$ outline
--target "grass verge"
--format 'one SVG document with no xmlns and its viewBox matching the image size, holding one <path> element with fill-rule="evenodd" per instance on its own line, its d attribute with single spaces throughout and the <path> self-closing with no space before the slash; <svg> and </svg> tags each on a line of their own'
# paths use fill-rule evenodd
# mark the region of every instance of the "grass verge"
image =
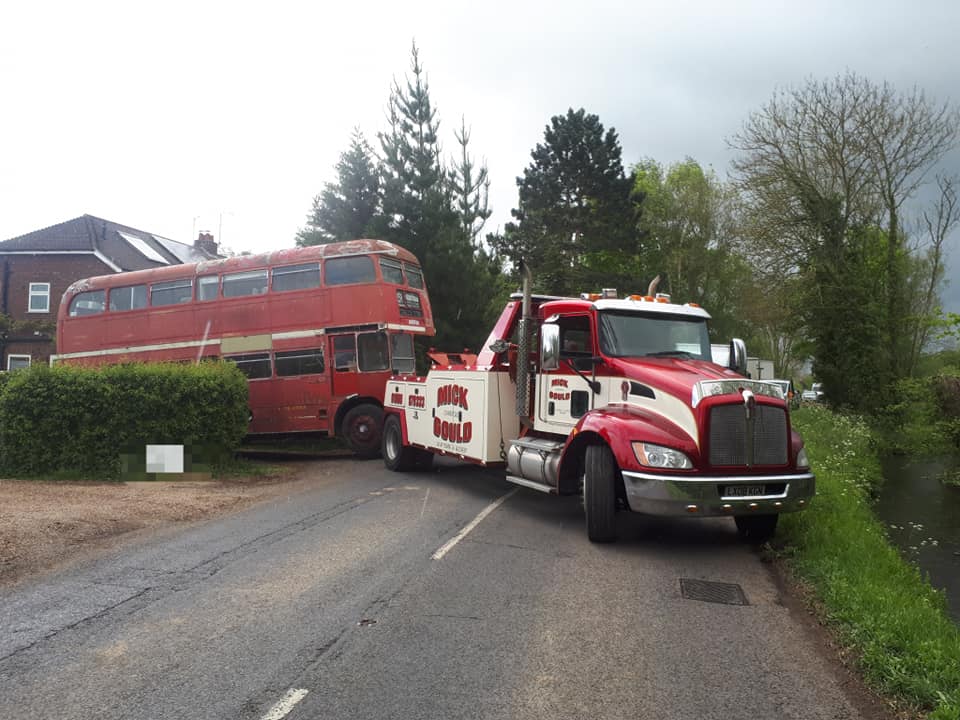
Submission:
<svg viewBox="0 0 960 720">
<path fill-rule="evenodd" d="M 943 595 L 931 587 L 916 567 L 905 561 L 887 539 L 885 528 L 875 517 L 869 505 L 870 490 L 880 482 L 880 469 L 869 428 L 860 420 L 836 414 L 822 407 L 806 407 L 792 414 L 794 427 L 802 433 L 817 479 L 817 499 L 808 511 L 781 517 L 780 541 L 786 544 L 781 550 L 795 573 L 813 586 L 822 602 L 827 622 L 836 629 L 842 642 L 855 650 L 861 671 L 869 683 L 883 693 L 929 714 L 930 720 L 960 720 L 960 629 L 947 617 Z"/>
</svg>

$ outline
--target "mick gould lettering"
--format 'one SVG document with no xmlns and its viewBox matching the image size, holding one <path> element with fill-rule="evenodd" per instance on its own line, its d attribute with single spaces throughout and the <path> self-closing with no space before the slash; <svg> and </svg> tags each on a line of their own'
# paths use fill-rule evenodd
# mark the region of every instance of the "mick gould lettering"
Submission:
<svg viewBox="0 0 960 720">
<path fill-rule="evenodd" d="M 433 433 L 436 438 L 456 444 L 468 444 L 472 438 L 472 421 L 460 422 L 443 420 L 435 415 L 433 425 Z M 442 386 L 437 389 L 437 408 L 451 406 L 465 410 L 469 410 L 468 399 L 468 389 L 459 385 L 452 384 Z"/>
</svg>

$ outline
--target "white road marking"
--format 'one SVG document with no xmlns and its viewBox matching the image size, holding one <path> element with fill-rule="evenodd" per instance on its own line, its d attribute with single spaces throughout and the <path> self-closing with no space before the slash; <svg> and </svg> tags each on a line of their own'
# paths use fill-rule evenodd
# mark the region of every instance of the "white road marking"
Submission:
<svg viewBox="0 0 960 720">
<path fill-rule="evenodd" d="M 437 550 L 431 557 L 432 560 L 439 560 L 477 526 L 480 522 L 508 499 L 519 491 L 518 487 L 493 502 L 485 508 L 455 536 Z"/>
<path fill-rule="evenodd" d="M 427 502 L 428 498 L 429 498 L 430 488 L 428 488 L 426 492 L 422 506 L 420 515 L 420 519 L 422 520 Z"/>
<path fill-rule="evenodd" d="M 290 689 L 260 720 L 280 720 L 288 714 L 298 702 L 310 692 L 306 689 Z"/>
</svg>

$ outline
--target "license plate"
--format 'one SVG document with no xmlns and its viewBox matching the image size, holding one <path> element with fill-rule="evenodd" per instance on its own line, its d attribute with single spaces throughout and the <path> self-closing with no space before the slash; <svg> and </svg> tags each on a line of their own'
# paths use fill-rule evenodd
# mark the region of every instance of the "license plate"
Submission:
<svg viewBox="0 0 960 720">
<path fill-rule="evenodd" d="M 734 486 L 725 486 L 724 496 L 728 497 L 744 497 L 761 496 L 765 494 L 765 485 L 736 485 Z"/>
</svg>

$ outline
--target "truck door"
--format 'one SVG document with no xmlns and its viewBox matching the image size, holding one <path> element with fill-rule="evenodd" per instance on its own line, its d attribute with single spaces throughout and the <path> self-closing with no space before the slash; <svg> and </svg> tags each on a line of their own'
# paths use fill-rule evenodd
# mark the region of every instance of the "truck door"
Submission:
<svg viewBox="0 0 960 720">
<path fill-rule="evenodd" d="M 561 361 L 558 369 L 540 373 L 537 382 L 537 429 L 565 432 L 574 427 L 581 416 L 591 408 L 591 392 L 586 383 L 573 369 L 571 363 L 578 358 L 589 358 L 594 356 L 596 351 L 591 317 L 587 315 L 562 316 L 557 323 L 560 328 Z M 584 372 L 589 378 L 591 371 L 585 368 Z"/>
</svg>

